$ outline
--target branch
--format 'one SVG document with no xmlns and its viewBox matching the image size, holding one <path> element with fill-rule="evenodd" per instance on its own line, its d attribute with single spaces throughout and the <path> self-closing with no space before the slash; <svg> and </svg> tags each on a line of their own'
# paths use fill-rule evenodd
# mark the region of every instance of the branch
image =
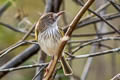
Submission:
<svg viewBox="0 0 120 80">
<path fill-rule="evenodd" d="M 44 66 L 48 65 L 48 63 L 43 63 L 39 64 L 27 65 L 17 67 L 4 69 L 0 69 L 0 72 L 10 72 L 23 69 L 27 69 L 32 68 Z"/>
<path fill-rule="evenodd" d="M 120 7 L 117 5 L 111 0 L 106 0 L 109 1 L 118 12 L 120 12 Z"/>
<path fill-rule="evenodd" d="M 8 1 L 4 3 L 0 8 L 0 18 L 2 15 L 12 4 L 10 0 L 6 0 Z M 15 1 L 17 0 L 13 0 L 11 1 Z"/>
<path fill-rule="evenodd" d="M 79 22 L 79 25 L 78 23 L 76 30 L 78 28 L 82 28 L 80 27 L 84 26 L 95 23 L 102 21 L 100 18 L 93 18 L 91 19 L 87 19 L 86 21 L 86 19 Z M 111 20 L 117 18 L 119 18 L 120 16 L 120 14 L 118 13 L 114 13 L 116 14 L 107 15 L 103 16 L 105 20 Z"/>
<path fill-rule="evenodd" d="M 33 24 L 31 28 L 29 30 L 24 36 L 21 41 L 23 41 L 28 38 L 29 35 L 31 34 L 35 27 L 35 24 Z"/>
<path fill-rule="evenodd" d="M 94 1 L 95 0 L 88 0 L 86 3 L 80 10 L 73 20 L 69 26 L 69 27 L 66 33 L 65 34 L 65 35 L 62 40 L 58 50 L 57 50 L 56 54 L 58 54 L 54 57 L 54 61 L 48 66 L 50 66 L 49 69 L 48 73 L 45 73 L 46 75 L 43 80 L 50 80 L 52 75 L 53 75 L 53 73 L 55 69 L 57 63 L 62 54 L 64 47 L 65 46 L 67 42 L 69 37 L 70 37 L 78 22 L 86 11 L 91 5 Z M 66 40 L 66 38 L 67 38 L 67 39 Z"/>
<path fill-rule="evenodd" d="M 18 47 L 22 45 L 25 45 L 26 44 L 26 42 L 18 42 L 18 43 L 16 43 L 16 45 L 12 46 L 6 50 L 5 50 L 5 52 L 3 52 L 4 50 L 1 52 L 0 57 L 1 58 L 7 54 L 8 54 L 9 52 L 15 49 Z M 3 53 L 2 53 L 3 52 Z"/>
<path fill-rule="evenodd" d="M 5 55 L 9 52 L 20 46 L 21 45 L 25 44 L 26 42 L 23 42 L 24 40 L 27 39 L 31 32 L 33 31 L 34 28 L 35 28 L 35 23 L 30 29 L 23 37 L 20 41 L 18 41 L 15 45 L 10 46 L 9 48 L 7 48 L 0 52 L 0 58 L 2 57 Z M 6 50 L 5 52 L 4 50 Z M 4 52 L 3 54 L 2 52 Z M 1 53 L 2 53 L 2 54 Z"/>
<path fill-rule="evenodd" d="M 35 80 L 45 67 L 47 67 L 47 65 L 44 65 L 43 67 L 42 65 L 38 72 L 32 79 L 33 80 Z"/>
<path fill-rule="evenodd" d="M 109 80 L 120 80 L 120 73 L 119 73 L 116 75 L 111 79 Z"/>
<path fill-rule="evenodd" d="M 45 13 L 50 12 L 58 12 L 60 9 L 61 4 L 63 0 L 46 0 Z M 36 78 L 36 80 L 41 80 L 43 77 L 44 71 L 43 70 L 41 71 L 40 72 L 41 68 L 42 67 L 36 69 L 36 73 L 34 77 L 33 76 L 33 80 Z M 43 51 L 40 52 L 39 63 L 44 63 L 46 59 L 47 56 L 46 55 Z"/>
<path fill-rule="evenodd" d="M 103 21 L 99 18 L 91 18 L 89 19 L 88 17 L 80 21 L 77 25 L 76 29 L 84 27 L 87 25 L 97 23 Z M 120 14 L 118 13 L 111 13 L 113 14 L 109 14 L 102 16 L 106 19 L 104 20 L 110 20 L 115 19 L 120 17 Z M 66 32 L 66 31 L 68 27 L 68 26 L 64 28 L 64 32 Z"/>
<path fill-rule="evenodd" d="M 28 48 L 24 51 L 18 55 L 8 62 L 2 66 L 1 65 L 0 70 L 3 69 L 5 69 L 15 67 L 21 64 L 29 58 L 37 53 L 40 47 L 38 46 L 40 45 L 35 44 L 33 45 L 32 46 Z M 1 78 L 9 72 L 0 72 L 0 78 Z"/>
<path fill-rule="evenodd" d="M 95 33 L 89 33 L 85 34 L 73 34 L 72 37 L 77 37 L 75 38 L 80 37 L 87 37 L 96 36 L 97 34 Z M 99 35 L 103 36 L 104 35 L 112 35 L 116 33 L 115 31 L 110 31 L 110 32 L 98 33 L 98 36 Z"/>
<path fill-rule="evenodd" d="M 112 49 L 99 52 L 93 53 L 82 55 L 75 56 L 71 55 L 69 56 L 72 58 L 68 58 L 68 60 L 71 59 L 81 59 L 86 58 L 99 56 L 108 54 L 112 54 L 116 52 L 120 52 L 120 47 Z"/>
<path fill-rule="evenodd" d="M 120 40 L 120 37 L 103 37 L 103 38 L 92 40 L 91 40 L 88 42 L 82 44 L 75 49 L 74 50 L 72 53 L 73 54 L 82 48 L 88 45 L 102 41 L 111 40 Z"/>
<path fill-rule="evenodd" d="M 100 12 L 109 6 L 111 5 L 109 4 L 111 3 L 107 2 L 98 8 L 96 8 L 98 9 L 94 11 L 97 13 L 99 13 Z M 81 0 L 72 0 L 78 4 L 83 6 L 83 1 Z M 88 17 L 81 20 L 86 20 L 92 18 L 94 16 L 91 12 L 91 14 L 87 16 Z"/>
<path fill-rule="evenodd" d="M 88 9 L 88 10 L 99 18 L 103 21 L 110 27 L 117 33 L 120 35 L 120 31 L 114 26 L 105 19 L 105 18 L 94 11 L 90 9 Z M 84 4 L 85 3 L 81 3 L 82 7 Z"/>
<path fill-rule="evenodd" d="M 18 42 L 9 47 L 5 49 L 0 52 L 0 58 L 1 58 L 7 54 L 11 51 L 21 46 L 29 44 L 37 44 L 39 43 L 28 41 L 22 41 Z"/>
</svg>

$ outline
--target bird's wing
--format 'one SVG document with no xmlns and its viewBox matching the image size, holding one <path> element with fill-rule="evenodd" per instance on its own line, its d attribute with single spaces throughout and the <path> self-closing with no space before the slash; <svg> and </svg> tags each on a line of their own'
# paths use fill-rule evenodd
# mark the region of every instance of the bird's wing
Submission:
<svg viewBox="0 0 120 80">
<path fill-rule="evenodd" d="M 35 26 L 35 40 L 38 40 L 38 37 L 39 33 L 40 33 L 44 31 L 46 27 L 45 26 L 41 21 L 40 19 L 39 19 Z"/>
<path fill-rule="evenodd" d="M 35 40 L 38 40 L 39 28 L 40 25 L 38 21 L 35 26 Z"/>
<path fill-rule="evenodd" d="M 62 29 L 60 28 L 59 27 L 59 31 L 63 38 L 64 34 L 64 33 Z"/>
</svg>

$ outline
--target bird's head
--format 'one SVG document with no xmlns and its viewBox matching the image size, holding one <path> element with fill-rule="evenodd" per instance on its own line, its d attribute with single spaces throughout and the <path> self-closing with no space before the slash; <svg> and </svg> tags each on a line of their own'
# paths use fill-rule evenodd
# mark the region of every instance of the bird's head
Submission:
<svg viewBox="0 0 120 80">
<path fill-rule="evenodd" d="M 40 17 L 40 19 L 43 25 L 44 24 L 46 26 L 56 26 L 57 25 L 57 21 L 58 21 L 60 16 L 65 12 L 63 11 L 61 11 L 57 13 L 52 13 L 54 12 L 47 13 Z"/>
</svg>

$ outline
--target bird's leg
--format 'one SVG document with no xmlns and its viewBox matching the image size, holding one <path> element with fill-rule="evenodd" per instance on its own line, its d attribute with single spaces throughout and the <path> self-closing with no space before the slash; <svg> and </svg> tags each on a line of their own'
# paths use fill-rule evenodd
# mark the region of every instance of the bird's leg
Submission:
<svg viewBox="0 0 120 80">
<path fill-rule="evenodd" d="M 49 72 L 50 66 L 51 66 L 53 61 L 54 61 L 54 57 L 53 55 L 51 60 L 52 61 L 50 61 L 48 66 L 46 67 L 45 72 L 46 74 L 44 74 L 44 78 L 48 72 Z"/>
<path fill-rule="evenodd" d="M 47 73 L 49 70 L 49 66 L 50 68 L 51 64 L 54 60 L 54 56 L 52 56 L 52 58 L 50 62 L 49 63 L 49 64 L 46 69 Z"/>
</svg>

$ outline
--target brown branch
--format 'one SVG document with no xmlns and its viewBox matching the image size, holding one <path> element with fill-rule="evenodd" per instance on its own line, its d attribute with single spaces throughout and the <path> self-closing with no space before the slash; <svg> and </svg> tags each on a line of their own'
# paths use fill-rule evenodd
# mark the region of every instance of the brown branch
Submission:
<svg viewBox="0 0 120 80">
<path fill-rule="evenodd" d="M 57 63 L 62 54 L 64 47 L 66 44 L 68 40 L 69 39 L 65 39 L 70 37 L 78 22 L 86 11 L 91 5 L 94 1 L 95 0 L 88 0 L 86 3 L 80 10 L 73 20 L 69 26 L 69 27 L 66 33 L 65 34 L 65 35 L 62 40 L 58 50 L 56 53 L 57 53 L 57 56 L 54 57 L 54 61 L 51 63 L 48 73 L 46 73 L 46 75 L 43 80 L 50 80 L 52 75 L 53 75 L 53 73 L 55 69 Z"/>
<path fill-rule="evenodd" d="M 78 25 L 77 23 L 77 28 L 75 29 L 81 28 L 87 25 L 95 23 L 96 23 L 101 21 L 103 21 L 98 18 L 94 18 L 86 20 L 86 17 L 85 20 L 80 21 Z M 23 33 L 21 34 L 25 34 L 28 32 L 20 30 L 8 24 L 1 22 L 0 21 L 0 25 L 2 25 L 7 28 L 16 32 Z M 120 17 L 120 14 L 116 13 L 115 14 L 107 15 L 106 15 L 103 17 L 107 20 L 110 20 L 115 19 Z M 73 34 L 72 37 L 81 37 L 92 36 L 96 36 L 96 34 L 94 33 L 91 34 L 91 33 L 87 34 Z M 107 35 L 117 33 L 114 31 L 110 31 L 112 32 L 100 33 L 98 34 L 100 35 Z M 29 34 L 34 37 L 34 34 L 33 33 Z M 67 29 L 66 27 L 65 29 Z M 64 16 L 64 18 L 65 18 L 65 17 Z"/>
<path fill-rule="evenodd" d="M 45 13 L 50 12 L 58 12 L 60 10 L 60 6 L 61 6 L 63 0 L 46 0 Z M 36 76 L 32 79 L 36 78 L 36 80 L 41 80 L 43 77 L 44 71 L 40 71 L 42 72 L 38 71 L 42 69 L 41 68 L 37 69 L 39 68 L 36 69 L 37 74 L 34 75 Z M 46 55 L 42 50 L 41 52 L 40 55 L 41 53 L 39 60 L 40 60 L 39 63 L 41 63 L 45 62 L 47 56 Z M 39 74 L 39 75 L 38 76 L 38 74 Z"/>
</svg>

